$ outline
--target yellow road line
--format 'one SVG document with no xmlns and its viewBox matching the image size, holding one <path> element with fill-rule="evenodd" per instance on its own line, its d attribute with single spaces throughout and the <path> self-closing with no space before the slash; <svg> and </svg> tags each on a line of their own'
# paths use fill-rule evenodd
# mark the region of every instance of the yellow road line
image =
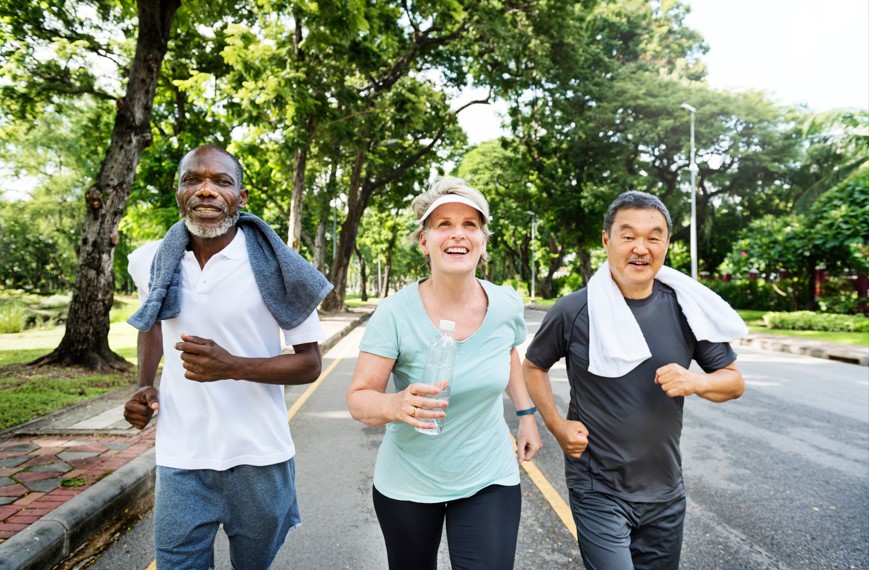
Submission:
<svg viewBox="0 0 869 570">
<path fill-rule="evenodd" d="M 326 370 L 322 372 L 318 379 L 313 383 L 309 387 L 288 411 L 288 421 L 291 420 L 305 402 L 311 395 L 334 369 L 343 358 L 337 358 L 328 366 Z M 154 559 L 145 570 L 156 570 L 156 562 Z"/>
<path fill-rule="evenodd" d="M 288 411 L 288 421 L 290 421 L 306 401 L 338 364 L 341 362 L 342 358 L 336 358 L 319 377 L 316 381 L 309 386 L 309 387 L 290 408 Z"/>
<path fill-rule="evenodd" d="M 531 461 L 526 461 L 521 464 L 526 473 L 538 489 L 575 540 L 577 540 L 577 533 L 574 522 L 571 509 L 552 485 L 536 465 Z M 513 437 L 514 447 L 518 444 Z"/>
</svg>

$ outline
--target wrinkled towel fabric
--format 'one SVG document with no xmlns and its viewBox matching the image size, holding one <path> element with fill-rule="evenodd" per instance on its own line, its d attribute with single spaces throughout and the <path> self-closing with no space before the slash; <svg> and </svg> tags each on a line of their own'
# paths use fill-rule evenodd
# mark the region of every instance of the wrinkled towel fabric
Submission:
<svg viewBox="0 0 869 570">
<path fill-rule="evenodd" d="M 260 218 L 247 212 L 240 212 L 238 225 L 244 230 L 249 258 L 261 296 L 268 309 L 282 328 L 289 330 L 301 324 L 316 308 L 333 287 L 324 276 L 296 252 L 286 245 L 272 228 Z M 149 296 L 127 322 L 140 331 L 147 331 L 156 321 L 176 317 L 180 311 L 180 263 L 191 237 L 182 220 L 173 225 L 166 234 L 151 265 Z"/>
<path fill-rule="evenodd" d="M 589 334 L 589 371 L 595 375 L 613 378 L 621 377 L 652 356 L 641 330 L 611 274 L 608 262 L 605 262 L 591 278 L 588 285 Z M 716 293 L 688 276 L 664 265 L 654 278 L 674 289 L 679 304 L 696 339 L 714 342 L 731 342 L 748 335 L 748 330 L 742 318 Z"/>
</svg>

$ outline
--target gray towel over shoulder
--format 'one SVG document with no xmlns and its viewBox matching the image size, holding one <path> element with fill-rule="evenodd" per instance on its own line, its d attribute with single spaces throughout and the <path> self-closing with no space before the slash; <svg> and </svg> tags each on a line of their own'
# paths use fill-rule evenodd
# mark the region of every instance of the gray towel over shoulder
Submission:
<svg viewBox="0 0 869 570">
<path fill-rule="evenodd" d="M 247 212 L 241 212 L 237 223 L 245 232 L 248 254 L 258 288 L 265 304 L 281 328 L 288 330 L 300 325 L 316 308 L 334 286 L 307 261 L 284 243 L 274 230 L 260 218 Z M 126 321 L 140 331 L 148 331 L 156 321 L 173 318 L 180 313 L 180 263 L 189 243 L 190 235 L 183 222 L 178 222 L 170 228 L 155 256 L 150 269 L 149 295 L 139 309 Z"/>
</svg>

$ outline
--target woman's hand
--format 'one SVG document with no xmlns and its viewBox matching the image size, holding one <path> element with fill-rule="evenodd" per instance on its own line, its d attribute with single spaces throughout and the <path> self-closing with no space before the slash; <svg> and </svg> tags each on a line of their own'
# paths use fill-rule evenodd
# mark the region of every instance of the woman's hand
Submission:
<svg viewBox="0 0 869 570">
<path fill-rule="evenodd" d="M 431 421 L 421 421 L 445 417 L 445 408 L 449 405 L 449 401 L 430 398 L 425 396 L 440 394 L 440 389 L 434 386 L 420 383 L 415 383 L 394 395 L 397 396 L 394 411 L 394 421 L 401 421 L 415 427 L 426 429 L 431 427 Z"/>
</svg>

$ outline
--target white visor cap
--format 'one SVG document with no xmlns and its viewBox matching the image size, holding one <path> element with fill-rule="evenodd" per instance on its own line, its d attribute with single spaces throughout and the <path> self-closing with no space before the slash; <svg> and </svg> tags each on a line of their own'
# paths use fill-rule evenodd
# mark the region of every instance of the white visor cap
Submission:
<svg viewBox="0 0 869 570">
<path fill-rule="evenodd" d="M 475 203 L 471 200 L 462 196 L 455 194 L 446 194 L 435 200 L 425 211 L 418 221 L 418 225 L 422 226 L 429 215 L 439 206 L 449 203 L 460 203 L 471 207 L 479 212 L 486 223 L 492 218 L 486 215 L 484 211 Z"/>
</svg>

